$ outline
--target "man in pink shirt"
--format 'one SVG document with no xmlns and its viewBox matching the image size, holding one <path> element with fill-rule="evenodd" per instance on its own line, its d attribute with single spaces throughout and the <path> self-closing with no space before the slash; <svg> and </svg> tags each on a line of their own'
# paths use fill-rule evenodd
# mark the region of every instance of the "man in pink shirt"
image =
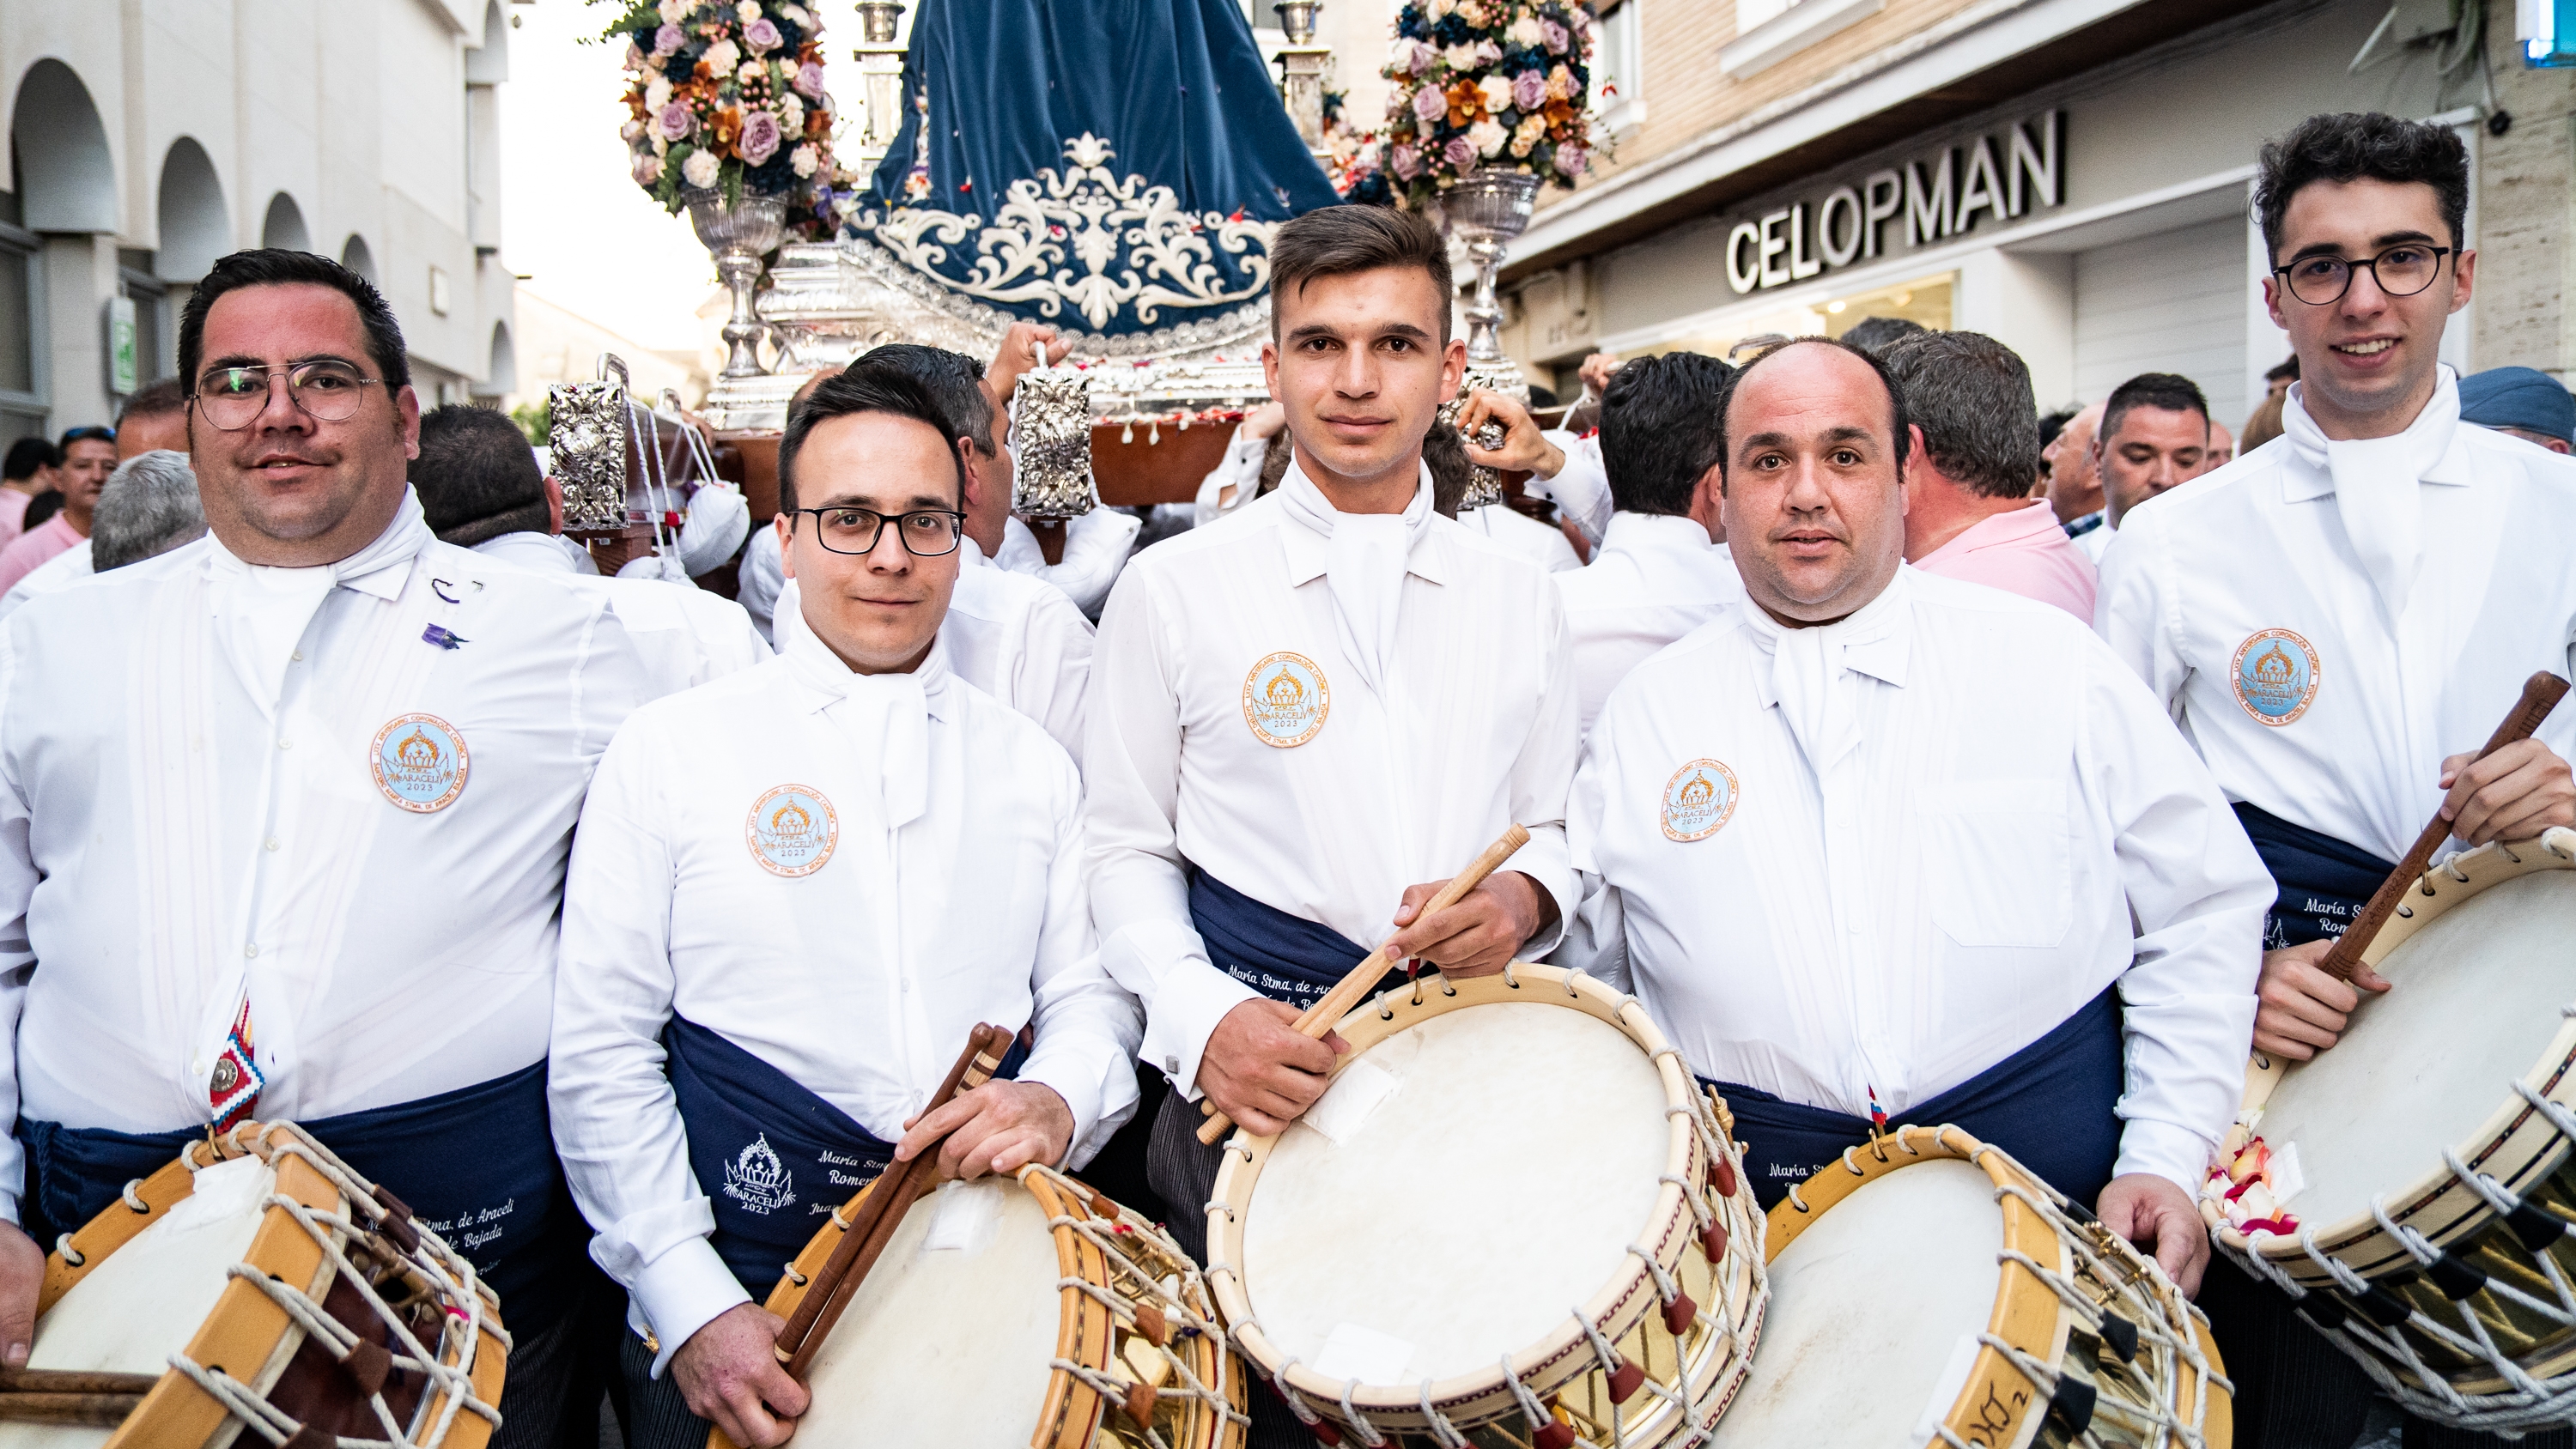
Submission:
<svg viewBox="0 0 2576 1449">
<path fill-rule="evenodd" d="M 60 478 L 63 503 L 60 511 L 0 550 L 0 595 L 37 567 L 88 537 L 95 503 L 117 460 L 114 430 L 105 427 L 77 428 L 66 434 Z"/>
<path fill-rule="evenodd" d="M 1882 350 L 1881 360 L 1898 385 L 1920 441 L 1908 454 L 1905 481 L 1905 560 L 1927 572 L 2002 589 L 2092 620 L 2096 585 L 2094 565 L 2069 542 L 2048 500 L 2031 496 L 2038 477 L 2037 413 L 2027 367 L 2011 349 L 1980 333 L 1952 331 L 1911 335 Z"/>
<path fill-rule="evenodd" d="M 0 465 L 0 549 L 16 539 L 24 530 L 24 516 L 34 497 L 59 487 L 59 466 L 62 460 L 60 449 L 45 437 L 27 437 L 10 444 L 4 465 Z"/>
</svg>

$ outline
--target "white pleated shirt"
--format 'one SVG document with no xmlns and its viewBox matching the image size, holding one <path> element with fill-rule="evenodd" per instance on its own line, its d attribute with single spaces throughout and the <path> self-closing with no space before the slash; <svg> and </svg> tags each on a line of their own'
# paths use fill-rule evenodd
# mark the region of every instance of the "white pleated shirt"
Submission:
<svg viewBox="0 0 2576 1449">
<path fill-rule="evenodd" d="M 1452 876 L 1516 821 L 1534 837 L 1504 868 L 1526 872 L 1568 915 L 1576 902 L 1561 820 L 1577 747 L 1571 658 L 1559 602 L 1538 568 L 1434 513 L 1405 554 L 1386 697 L 1371 690 L 1343 651 L 1327 574 L 1330 540 L 1289 513 L 1285 488 L 1137 555 L 1109 603 L 1094 660 L 1086 770 L 1086 861 L 1104 963 L 1149 1009 L 1143 1057 L 1193 1098 L 1200 1052 L 1223 1014 L 1256 993 L 1211 965 L 1188 911 L 1186 866 L 1193 863 L 1238 892 L 1370 946 L 1388 936 L 1405 887 Z M 1276 655 L 1291 655 L 1329 702 L 1308 695 L 1257 734 L 1246 683 Z M 1314 725 L 1300 744 L 1271 744 L 1302 722 Z M 1554 945 L 1561 923 L 1527 945 L 1536 954 Z"/>
<path fill-rule="evenodd" d="M 1865 1118 L 1872 1088 L 1892 1119 L 2035 1042 L 2116 981 L 2125 1007 L 2126 1073 L 2119 1172 L 2155 1172 L 2192 1191 L 2241 1097 L 2269 880 L 2206 770 L 2119 661 L 2064 611 L 1902 567 L 1887 592 L 1837 625 L 1788 631 L 1748 604 L 1641 664 L 1613 693 L 1590 735 L 1569 808 L 1570 848 L 1587 887 L 1583 912 L 1558 956 L 1635 992 L 1698 1074 Z"/>
<path fill-rule="evenodd" d="M 2298 383 L 2283 410 L 2294 431 L 2127 513 L 2104 555 L 2096 626 L 2187 732 L 2230 798 L 2396 861 L 2441 804 L 2440 761 L 2482 747 L 2534 671 L 2576 672 L 2576 460 L 2458 419 L 2457 384 L 2448 369 L 2423 414 L 2397 438 L 2325 445 L 2306 416 Z M 2536 736 L 2562 758 L 2576 757 L 2576 707 L 2560 706 Z"/>
<path fill-rule="evenodd" d="M 598 1233 L 592 1255 L 630 1291 L 667 1351 L 746 1296 L 707 1240 L 713 1213 L 692 1171 L 659 1037 L 674 1014 L 725 1036 L 892 1143 L 927 1104 L 975 1023 L 1034 1027 L 1035 1045 L 1017 1079 L 1054 1088 L 1074 1115 L 1071 1164 L 1085 1163 L 1133 1111 L 1141 1009 L 1101 970 L 1078 870 L 1080 779 L 1068 756 L 1038 727 L 951 674 L 941 644 L 913 674 L 859 676 L 807 632 L 769 664 L 644 708 L 616 735 L 589 795 L 567 885 L 549 1081 L 554 1133 L 574 1195 Z M 825 804 L 838 841 L 808 873 L 784 876 L 761 862 L 750 829 L 756 805 L 784 785 Z"/>
<path fill-rule="evenodd" d="M 0 1025 L 15 1030 L 15 1057 L 0 1060 L 0 1121 L 26 1117 L 127 1132 L 167 1131 L 208 1121 L 207 1081 L 246 988 L 265 1085 L 262 1117 L 312 1119 L 401 1103 L 483 1082 L 538 1062 L 546 1052 L 565 861 L 589 773 L 615 728 L 649 690 L 638 659 L 601 595 L 437 543 L 408 495 L 394 524 L 368 549 L 325 569 L 251 568 L 209 537 L 28 604 L 0 624 Z M 383 775 L 377 759 L 402 748 L 415 726 L 443 758 L 423 776 Z M 19 1153 L 0 1144 L 0 1201 L 14 1214 Z M 419 782 L 451 779 L 457 741 L 466 765 L 446 804 Z M 433 624 L 466 641 L 451 650 L 423 638 Z"/>
<path fill-rule="evenodd" d="M 1587 567 L 1551 576 L 1562 596 L 1574 650 L 1581 728 L 1588 732 L 1611 690 L 1639 663 L 1741 601 L 1745 595 L 1731 555 L 1723 545 L 1712 545 L 1705 527 L 1689 517 L 1619 511 L 1612 514 L 1598 550 Z"/>
</svg>

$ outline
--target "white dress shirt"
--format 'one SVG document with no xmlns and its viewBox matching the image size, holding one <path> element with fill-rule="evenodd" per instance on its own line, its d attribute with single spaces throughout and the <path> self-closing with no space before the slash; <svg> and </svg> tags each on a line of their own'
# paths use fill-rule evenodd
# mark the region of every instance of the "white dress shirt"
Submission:
<svg viewBox="0 0 2576 1449">
<path fill-rule="evenodd" d="M 1035 1045 L 1017 1079 L 1055 1089 L 1073 1114 L 1072 1165 L 1085 1163 L 1134 1109 L 1139 1006 L 1101 971 L 1079 875 L 1079 774 L 1043 730 L 949 673 L 943 644 L 912 674 L 858 676 L 808 632 L 767 665 L 640 710 L 610 745 L 585 808 L 566 893 L 549 1086 L 555 1136 L 576 1199 L 599 1233 L 593 1256 L 628 1289 L 668 1355 L 705 1322 L 747 1298 L 708 1240 L 714 1215 L 693 1173 L 660 1039 L 673 1014 L 720 1033 L 892 1143 L 924 1107 L 974 1024 L 1034 1025 Z M 790 877 L 765 867 L 748 838 L 747 816 L 773 788 L 791 783 L 827 805 L 838 842 L 810 873 Z M 708 751 L 707 741 L 758 740 L 757 748 Z"/>
<path fill-rule="evenodd" d="M 1038 578 L 1061 589 L 1086 618 L 1097 618 L 1143 527 L 1142 519 L 1115 509 L 1098 506 L 1066 522 L 1062 562 L 1048 565 L 1036 535 L 1016 516 L 1006 519 L 1004 538 L 991 563 L 1006 571 Z"/>
<path fill-rule="evenodd" d="M 2072 538 L 2072 543 L 2092 561 L 2098 571 L 2111 541 L 2118 531 L 2108 522 L 2107 515 L 2099 526 Z"/>
<path fill-rule="evenodd" d="M 0 1027 L 15 1034 L 15 1058 L 0 1057 L 0 1114 L 139 1133 L 207 1122 L 209 1076 L 245 991 L 252 1010 L 265 1118 L 313 1119 L 416 1100 L 503 1076 L 546 1053 L 564 864 L 592 764 L 648 687 L 621 625 L 599 595 L 436 542 L 409 494 L 395 522 L 369 547 L 333 566 L 255 569 L 208 537 L 29 605 L 0 625 Z M 379 765 L 400 726 L 465 752 L 442 805 Z M 0 1197 L 14 1213 L 19 1154 L 0 1144 Z"/>
<path fill-rule="evenodd" d="M 2457 387 L 2447 368 L 2433 398 L 2411 428 L 2391 439 L 2329 443 L 2318 434 L 2295 383 L 2284 409 L 2285 436 L 2129 512 L 2104 560 L 2096 622 L 2104 636 L 2175 716 L 2230 798 L 2394 861 L 2402 856 L 2441 803 L 2440 761 L 2478 748 L 2514 705 L 2526 677 L 2539 668 L 2570 674 L 2576 630 L 2576 461 L 2458 419 Z M 2576 708 L 2560 707 L 2537 734 L 2561 758 L 2576 756 Z M 2257 673 L 2267 665 L 2287 672 L 2275 682 Z"/>
<path fill-rule="evenodd" d="M 755 627 L 775 648 L 774 619 L 777 598 L 784 581 L 782 548 L 774 528 L 766 523 L 754 531 L 746 544 L 737 571 L 737 600 L 750 616 Z"/>
<path fill-rule="evenodd" d="M 61 591 L 94 576 L 91 539 L 86 539 L 41 564 L 0 595 L 0 618 L 4 618 L 34 598 Z"/>
<path fill-rule="evenodd" d="M 960 539 L 960 573 L 938 633 L 952 672 L 1041 725 L 1080 765 L 1084 743 L 1085 702 L 1094 648 L 1095 629 L 1060 589 L 1028 575 L 1005 572 L 986 563 L 971 539 Z M 782 654 L 794 638 L 812 636 L 801 615 L 801 592 L 796 580 L 781 581 L 772 631 Z"/>
<path fill-rule="evenodd" d="M 1378 514 L 1356 521 L 1395 527 L 1381 617 L 1352 622 L 1336 597 L 1337 543 L 1290 507 L 1298 493 L 1322 496 L 1293 464 L 1287 484 L 1227 517 L 1139 554 L 1110 602 L 1095 655 L 1086 758 L 1086 858 L 1104 965 L 1148 1006 L 1144 1058 L 1194 1098 L 1199 1055 L 1221 1016 L 1256 993 L 1210 965 L 1187 908 L 1186 866 L 1193 863 L 1236 891 L 1369 946 L 1389 935 L 1405 887 L 1451 876 L 1515 821 L 1533 836 L 1505 868 L 1525 872 L 1569 914 L 1575 885 L 1565 860 L 1561 813 L 1577 747 L 1571 658 L 1560 606 L 1538 569 L 1428 509 L 1428 470 L 1405 521 Z M 1296 654 L 1327 696 L 1301 702 L 1308 737 L 1284 748 L 1256 734 L 1246 702 L 1247 681 L 1272 655 Z M 1344 637 L 1377 655 L 1385 693 L 1372 689 Z M 1543 953 L 1561 932 L 1550 927 L 1526 949 Z"/>
<path fill-rule="evenodd" d="M 1562 597 L 1573 645 L 1582 729 L 1587 733 L 1613 687 L 1637 664 L 1744 599 L 1744 592 L 1729 550 L 1711 543 L 1703 525 L 1688 517 L 1619 511 L 1612 515 L 1600 547 L 1586 568 L 1551 575 Z"/>
<path fill-rule="evenodd" d="M 1639 666 L 1613 694 L 1589 737 L 1568 813 L 1572 853 L 1588 888 L 1583 914 L 1558 957 L 1637 993 L 1698 1074 L 1865 1118 L 1872 1087 L 1892 1119 L 2037 1041 L 2117 980 L 2124 1004 L 2126 1083 L 2118 1173 L 2154 1172 L 2193 1192 L 2241 1097 L 2269 879 L 2208 773 L 2119 661 L 2063 610 L 1902 567 L 1887 592 L 1838 624 L 1789 631 L 1754 606 L 1737 609 Z M 1686 798 L 1704 777 L 1717 789 L 1698 801 Z"/>
<path fill-rule="evenodd" d="M 500 535 L 473 547 L 474 553 L 540 572 L 556 574 L 603 591 L 647 666 L 654 696 L 691 688 L 757 664 L 771 656 L 771 649 L 741 605 L 688 582 L 580 574 L 558 536 L 523 532 Z"/>
<path fill-rule="evenodd" d="M 1579 436 L 1563 429 L 1548 429 L 1542 435 L 1562 450 L 1567 460 L 1555 476 L 1548 478 L 1533 477 L 1523 484 L 1525 491 L 1554 501 L 1563 516 L 1573 521 L 1590 545 L 1601 544 L 1615 512 L 1597 431 Z"/>
<path fill-rule="evenodd" d="M 1218 465 L 1205 475 L 1194 498 L 1195 523 L 1202 526 L 1235 511 L 1256 497 L 1260 476 L 1270 439 L 1249 437 L 1239 425 Z"/>
<path fill-rule="evenodd" d="M 1456 520 L 1464 529 L 1549 572 L 1568 572 L 1583 568 L 1582 560 L 1560 528 L 1522 515 L 1507 505 L 1499 503 L 1484 507 L 1460 510 Z"/>
</svg>

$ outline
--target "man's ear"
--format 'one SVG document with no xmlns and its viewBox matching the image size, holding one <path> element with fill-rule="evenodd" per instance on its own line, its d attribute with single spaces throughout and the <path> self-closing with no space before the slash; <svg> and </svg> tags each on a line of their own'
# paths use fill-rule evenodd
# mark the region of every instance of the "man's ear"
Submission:
<svg viewBox="0 0 2576 1449">
<path fill-rule="evenodd" d="M 550 474 L 543 481 L 549 514 L 549 534 L 560 535 L 563 531 L 564 504 L 560 483 Z"/>
<path fill-rule="evenodd" d="M 774 517 L 772 526 L 779 540 L 781 555 L 782 576 L 786 579 L 796 578 L 795 560 L 793 548 L 795 515 L 782 512 Z"/>
<path fill-rule="evenodd" d="M 981 450 L 971 437 L 961 436 L 954 443 L 964 474 L 962 512 L 975 513 L 985 504 L 985 477 Z"/>
</svg>

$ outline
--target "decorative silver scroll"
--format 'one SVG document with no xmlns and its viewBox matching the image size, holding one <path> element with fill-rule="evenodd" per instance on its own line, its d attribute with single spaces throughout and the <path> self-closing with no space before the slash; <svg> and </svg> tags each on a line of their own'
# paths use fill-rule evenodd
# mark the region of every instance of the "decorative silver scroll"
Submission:
<svg viewBox="0 0 2576 1449">
<path fill-rule="evenodd" d="M 1012 405 L 1012 425 L 1016 436 L 1017 467 L 1011 511 L 1024 519 L 1062 520 L 1089 513 L 1096 502 L 1090 447 L 1093 412 L 1086 375 L 1068 366 L 1046 367 L 1041 344 L 1038 367 L 1022 375 L 1016 385 Z"/>
<path fill-rule="evenodd" d="M 554 476 L 563 494 L 563 532 L 573 536 L 621 533 L 627 526 L 628 435 L 626 366 L 615 354 L 601 353 L 597 381 L 557 384 L 548 389 L 549 417 L 548 441 Z"/>
</svg>

